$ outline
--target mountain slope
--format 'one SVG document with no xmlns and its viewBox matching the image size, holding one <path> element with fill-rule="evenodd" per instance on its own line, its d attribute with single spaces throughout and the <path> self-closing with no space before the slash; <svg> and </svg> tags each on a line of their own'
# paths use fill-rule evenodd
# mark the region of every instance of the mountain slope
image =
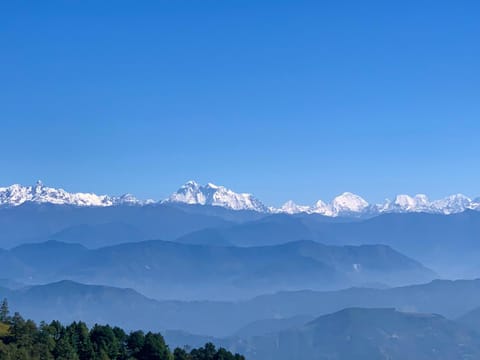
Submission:
<svg viewBox="0 0 480 360">
<path fill-rule="evenodd" d="M 479 334 L 480 334 L 480 306 L 478 306 L 459 317 L 457 319 L 458 322 L 475 331 Z"/>
<path fill-rule="evenodd" d="M 242 331 L 241 337 L 218 339 L 207 336 L 196 336 L 185 333 L 185 328 L 191 332 L 223 336 L 234 326 L 252 318 L 251 302 L 241 303 L 157 301 L 149 299 L 131 290 L 100 286 L 84 285 L 67 281 L 12 291 L 0 287 L 0 297 L 8 297 L 11 308 L 22 312 L 25 316 L 38 320 L 58 319 L 64 322 L 83 320 L 91 325 L 95 323 L 107 323 L 124 327 L 127 331 L 136 328 L 151 330 L 178 329 L 165 332 L 168 343 L 180 345 L 194 345 L 195 341 L 211 341 L 235 351 L 243 351 L 251 360 L 339 359 L 399 359 L 440 360 L 471 359 L 480 357 L 480 335 L 452 321 L 447 320 L 440 315 L 404 313 L 390 309 L 371 308 L 367 309 L 351 308 L 321 316 L 303 325 L 301 321 L 293 321 L 294 327 L 274 332 Z"/>
<path fill-rule="evenodd" d="M 11 311 L 19 311 L 26 317 L 38 321 L 47 321 L 58 320 L 64 323 L 75 321 L 83 321 L 90 325 L 97 323 L 121 326 L 127 330 L 142 329 L 146 331 L 161 331 L 168 329 L 186 331 L 202 334 L 210 334 L 222 336 L 234 331 L 239 323 L 243 324 L 240 314 L 236 315 L 233 311 L 234 303 L 201 301 L 159 301 L 148 298 L 131 289 L 94 285 L 87 285 L 70 281 L 60 281 L 54 283 L 26 287 L 16 290 L 12 290 L 0 287 L 0 299 L 7 298 Z"/>
<path fill-rule="evenodd" d="M 382 289 L 364 288 L 353 288 L 335 291 L 312 291 L 308 290 L 288 292 L 281 292 L 274 294 L 258 296 L 248 302 L 248 307 L 260 313 L 263 319 L 279 317 L 286 318 L 301 314 L 319 315 L 334 312 L 347 307 L 392 307 L 404 311 L 438 313 L 451 319 L 455 319 L 478 306 L 480 302 L 480 280 L 435 280 L 429 283 Z"/>
<path fill-rule="evenodd" d="M 276 214 L 259 219 L 222 228 L 210 229 L 204 229 L 184 235 L 176 240 L 177 242 L 191 244 L 215 245 L 234 246 L 266 246 L 279 244 L 306 239 L 316 240 L 318 236 L 299 218 L 282 214 Z"/>
<path fill-rule="evenodd" d="M 261 336 L 286 330 L 293 328 L 299 327 L 315 319 L 312 315 L 297 315 L 290 317 L 286 318 L 282 318 L 264 319 L 254 321 L 236 331 L 234 335 L 241 338 L 246 338 L 256 336 Z"/>
<path fill-rule="evenodd" d="M 324 315 L 350 307 L 389 307 L 411 312 L 431 312 L 455 319 L 477 307 L 480 302 L 480 280 L 468 281 L 436 281 L 426 284 L 388 289 L 377 289 L 355 288 L 339 291 L 321 292 L 309 291 L 285 292 L 262 296 L 250 300 L 234 302 L 204 301 L 159 301 L 148 299 L 134 291 L 102 286 L 86 285 L 65 281 L 52 284 L 33 286 L 18 290 L 11 290 L 0 288 L 0 298 L 7 297 L 12 309 L 40 321 L 56 319 L 63 321 L 84 320 L 90 323 L 103 322 L 124 326 L 128 329 L 141 328 L 148 330 L 160 330 L 166 328 L 187 331 L 191 333 L 224 337 L 241 332 L 242 337 L 250 337 L 290 327 L 289 324 L 298 325 L 306 318 Z"/>
<path fill-rule="evenodd" d="M 41 242 L 51 239 L 64 240 L 70 242 L 78 242 L 84 245 L 98 247 L 104 244 L 112 244 L 127 241 L 136 241 L 155 238 L 173 239 L 193 231 L 212 227 L 216 228 L 228 225 L 233 223 L 220 217 L 184 211 L 180 208 L 166 204 L 162 205 L 94 207 L 81 207 L 61 205 L 26 203 L 16 207 L 0 208 L 0 247 L 6 248 L 29 242 Z M 99 244 L 92 244 L 92 239 L 101 239 Z"/>
<path fill-rule="evenodd" d="M 413 281 L 422 282 L 434 278 L 435 274 L 417 262 L 385 246 L 379 245 L 357 246 L 328 246 L 309 241 L 303 241 L 274 246 L 239 248 L 183 244 L 161 241 L 150 241 L 130 243 L 90 250 L 79 246 L 50 241 L 46 243 L 23 245 L 13 249 L 8 253 L 32 270 L 27 278 L 17 278 L 18 281 L 41 282 L 69 279 L 87 283 L 108 284 L 121 287 L 131 287 L 156 298 L 185 298 L 234 299 L 272 291 L 310 288 L 315 289 L 336 288 L 374 282 L 381 282 L 393 285 Z"/>
<path fill-rule="evenodd" d="M 385 214 L 372 218 L 353 221 L 340 218 L 331 218 L 313 214 L 300 214 L 294 215 L 278 214 L 267 216 L 261 219 L 232 225 L 219 229 L 205 229 L 182 236 L 176 240 L 183 243 L 218 245 L 253 246 L 278 244 L 305 239 L 308 239 L 331 245 L 356 244 L 386 244 L 438 271 L 442 276 L 455 278 L 480 276 L 477 260 L 480 252 L 477 239 L 480 232 L 480 211 L 470 211 L 449 215 L 419 213 L 399 214 Z M 462 257 L 462 262 L 457 261 Z"/>
<path fill-rule="evenodd" d="M 30 268 L 34 269 L 34 274 L 32 274 L 28 277 L 35 277 L 40 271 L 43 277 L 53 276 L 58 270 L 59 268 L 63 268 L 74 262 L 78 261 L 88 255 L 88 249 L 78 244 L 72 244 L 55 241 L 48 241 L 44 243 L 24 244 L 12 249 L 10 252 L 14 257 Z"/>
<path fill-rule="evenodd" d="M 175 305 L 166 303 L 162 306 L 154 300 L 149 299 L 130 289 L 124 289 L 105 286 L 85 285 L 69 281 L 61 281 L 54 283 L 22 288 L 14 291 L 0 288 L 0 298 L 8 298 L 10 308 L 20 312 L 24 315 L 38 321 L 50 321 L 56 319 L 63 322 L 84 321 L 90 324 L 99 323 L 108 323 L 124 327 L 128 329 L 139 328 L 158 330 L 167 324 L 168 316 L 164 319 L 161 315 L 161 309 L 168 311 L 169 306 L 173 309 Z M 178 318 L 171 324 L 174 328 L 183 321 Z"/>
<path fill-rule="evenodd" d="M 385 214 L 365 220 L 326 217 L 316 214 L 275 214 L 256 218 L 251 213 L 262 214 L 257 212 L 231 211 L 221 207 L 194 205 L 191 209 L 186 205 L 169 204 L 141 206 L 86 207 L 28 203 L 16 207 L 0 208 L 0 247 L 6 248 L 27 242 L 41 242 L 53 239 L 66 242 L 76 242 L 88 247 L 96 248 L 107 245 L 152 239 L 178 240 L 183 243 L 214 245 L 256 246 L 278 244 L 306 239 L 332 245 L 355 244 L 386 244 L 407 255 L 413 257 L 447 277 L 471 277 L 480 275 L 480 271 L 475 269 L 480 251 L 477 240 L 480 229 L 480 211 L 471 211 L 450 215 L 417 213 L 401 214 Z M 458 257 L 464 259 L 460 264 Z"/>
<path fill-rule="evenodd" d="M 371 309 L 349 308 L 338 312 L 320 317 L 300 328 L 280 332 L 273 335 L 254 338 L 236 348 L 244 350 L 247 358 L 254 360 L 301 360 L 305 359 L 316 360 L 386 359 L 393 360 L 415 359 L 420 360 L 454 360 L 479 358 L 480 354 L 480 336 L 438 315 L 404 313 L 389 309 Z"/>
<path fill-rule="evenodd" d="M 111 223 L 95 224 L 83 224 L 71 226 L 49 236 L 49 238 L 57 241 L 69 243 L 77 243 L 90 248 L 96 248 L 128 242 L 135 242 L 149 239 L 147 235 L 137 227 L 132 225 L 121 222 L 109 222 Z"/>
<path fill-rule="evenodd" d="M 379 243 L 386 244 L 408 255 L 413 256 L 429 266 L 440 271 L 444 276 L 453 277 L 467 277 L 478 276 L 480 273 L 469 271 L 477 262 L 480 251 L 477 240 L 480 229 L 480 212 L 471 210 L 460 213 L 446 216 L 442 215 L 419 213 L 401 214 L 386 214 L 363 221 L 346 223 L 329 223 L 311 224 L 315 232 L 319 235 L 318 240 L 330 244 L 354 244 Z M 462 262 L 457 261 L 462 257 Z"/>
<path fill-rule="evenodd" d="M 476 276 L 480 273 L 459 273 L 477 264 L 476 260 L 480 252 L 477 239 L 480 228 L 480 211 L 467 211 L 462 213 L 451 215 L 445 215 L 418 213 L 402 214 L 385 214 L 369 219 L 353 221 L 346 221 L 339 218 L 330 218 L 314 214 L 299 214 L 295 215 L 277 214 L 268 216 L 258 220 L 241 223 L 218 229 L 203 230 L 182 236 L 177 241 L 185 243 L 246 246 L 270 245 L 305 239 L 309 239 L 332 245 L 353 244 L 386 244 L 410 256 L 417 258 L 429 266 L 442 271 L 447 276 Z M 466 260 L 461 264 L 457 261 L 460 256 Z M 462 270 L 459 266 L 466 266 Z"/>
</svg>

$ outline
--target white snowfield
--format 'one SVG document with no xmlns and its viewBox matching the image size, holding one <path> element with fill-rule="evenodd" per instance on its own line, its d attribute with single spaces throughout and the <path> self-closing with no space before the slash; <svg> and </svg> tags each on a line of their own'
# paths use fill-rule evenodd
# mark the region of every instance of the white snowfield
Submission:
<svg viewBox="0 0 480 360">
<path fill-rule="evenodd" d="M 24 186 L 16 184 L 6 187 L 0 187 L 0 206 L 17 206 L 27 202 L 44 203 L 79 206 L 98 206 L 102 207 L 125 204 L 130 204 L 143 205 L 152 201 L 140 201 L 130 194 L 126 194 L 116 197 L 105 195 L 98 195 L 91 193 L 70 193 L 62 189 L 48 187 L 43 185 L 40 180 L 33 186 Z"/>
<path fill-rule="evenodd" d="M 451 195 L 443 199 L 430 201 L 426 195 L 422 194 L 418 194 L 414 196 L 404 195 L 397 195 L 393 201 L 388 199 L 383 204 L 370 204 L 360 196 L 347 192 L 333 199 L 331 203 L 326 203 L 320 200 L 313 206 L 305 206 L 297 205 L 291 201 L 285 203 L 278 212 L 284 212 L 292 214 L 304 212 L 307 213 L 316 213 L 331 217 L 342 216 L 351 216 L 372 215 L 386 213 L 412 213 L 419 212 L 445 215 L 463 212 L 468 209 L 473 210 L 480 210 L 480 199 L 471 199 L 462 194 Z"/>
<path fill-rule="evenodd" d="M 381 204 L 370 204 L 363 198 L 350 192 L 346 192 L 336 197 L 329 203 L 319 200 L 313 205 L 298 205 L 291 201 L 287 201 L 281 208 L 268 207 L 252 195 L 248 193 L 237 193 L 225 187 L 209 183 L 203 186 L 193 181 L 187 182 L 165 200 L 158 201 L 150 200 L 139 200 L 129 193 L 119 196 L 99 195 L 91 193 L 70 193 L 62 189 L 47 187 L 39 181 L 33 186 L 24 186 L 17 184 L 6 187 L 0 187 L 0 206 L 17 206 L 27 202 L 57 204 L 78 206 L 101 207 L 121 205 L 131 205 L 142 206 L 157 203 L 181 203 L 185 204 L 218 206 L 234 210 L 247 210 L 265 213 L 280 213 L 295 214 L 300 213 L 319 214 L 330 217 L 347 216 L 370 216 L 385 213 L 404 213 L 421 212 L 437 214 L 451 214 L 463 212 L 468 209 L 480 211 L 480 198 L 472 199 L 462 194 L 452 195 L 442 199 L 431 201 L 425 194 L 418 194 L 414 196 L 404 195 L 397 195 L 394 200 L 387 200 Z"/>
<path fill-rule="evenodd" d="M 235 210 L 250 210 L 262 212 L 267 212 L 268 210 L 266 206 L 250 194 L 246 193 L 236 193 L 227 188 L 210 183 L 204 186 L 200 185 L 194 181 L 189 181 L 167 199 L 162 202 L 173 202 L 191 204 L 205 205 L 220 206 Z"/>
</svg>

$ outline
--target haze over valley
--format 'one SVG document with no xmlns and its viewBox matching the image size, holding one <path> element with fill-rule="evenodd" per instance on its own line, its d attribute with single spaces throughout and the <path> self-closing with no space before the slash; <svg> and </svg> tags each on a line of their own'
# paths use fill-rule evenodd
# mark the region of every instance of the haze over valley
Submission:
<svg viewBox="0 0 480 360">
<path fill-rule="evenodd" d="M 343 204 L 351 210 L 334 216 L 307 211 L 293 213 L 274 210 L 263 205 L 251 195 L 237 194 L 222 187 L 207 186 L 213 193 L 189 182 L 165 201 L 138 201 L 132 195 L 116 197 L 66 193 L 40 184 L 30 187 L 11 186 L 4 188 L 0 210 L 1 235 L 0 270 L 3 278 L 0 284 L 0 297 L 8 298 L 11 306 L 37 321 L 57 319 L 65 323 L 82 320 L 88 324 L 107 323 L 133 330 L 138 328 L 162 332 L 170 346 L 201 346 L 208 341 L 245 355 L 251 359 L 279 358 L 292 359 L 330 351 L 323 344 L 319 348 L 298 342 L 313 336 L 342 349 L 342 339 L 325 337 L 333 323 L 353 329 L 351 336 L 370 336 L 372 349 L 368 350 L 366 339 L 358 338 L 358 350 L 370 354 L 374 348 L 385 347 L 392 356 L 401 356 L 402 352 L 362 319 L 377 319 L 376 325 L 398 335 L 405 342 L 402 346 L 420 351 L 424 345 L 414 341 L 414 334 L 432 326 L 436 332 L 428 341 L 435 343 L 439 335 L 445 337 L 445 354 L 476 354 L 480 345 L 476 331 L 480 329 L 468 314 L 474 314 L 480 303 L 480 291 L 477 238 L 480 227 L 480 212 L 470 205 L 455 211 L 430 211 L 425 208 L 396 210 L 391 212 L 353 211 L 355 205 Z M 466 348 L 460 347 L 449 335 L 453 332 L 470 343 Z M 455 280 L 460 273 L 468 275 L 466 280 Z M 286 349 L 272 347 L 278 341 Z M 199 191 L 191 194 L 191 185 Z M 458 261 L 460 255 L 464 260 L 460 267 Z M 339 354 L 340 358 L 348 356 L 348 352 Z"/>
<path fill-rule="evenodd" d="M 281 1 L 51 0 L 45 1 L 0 1 L 0 344 L 0 360 L 480 360 L 480 93 L 480 1 Z"/>
</svg>

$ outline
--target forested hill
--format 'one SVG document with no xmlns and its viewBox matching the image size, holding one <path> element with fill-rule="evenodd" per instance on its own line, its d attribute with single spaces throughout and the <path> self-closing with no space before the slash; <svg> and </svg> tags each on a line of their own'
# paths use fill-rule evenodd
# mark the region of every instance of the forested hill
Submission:
<svg viewBox="0 0 480 360">
<path fill-rule="evenodd" d="M 160 333 L 137 331 L 126 333 L 122 328 L 105 325 L 96 325 L 89 329 L 84 322 L 74 322 L 67 326 L 62 325 L 59 321 L 53 321 L 49 324 L 43 322 L 38 325 L 31 320 L 25 320 L 19 313 L 9 316 L 8 306 L 5 300 L 0 307 L 0 360 L 7 360 L 246 360 L 243 356 L 232 353 L 222 348 L 216 349 L 213 344 L 207 343 L 204 347 L 192 349 L 177 348 L 171 351 Z"/>
</svg>

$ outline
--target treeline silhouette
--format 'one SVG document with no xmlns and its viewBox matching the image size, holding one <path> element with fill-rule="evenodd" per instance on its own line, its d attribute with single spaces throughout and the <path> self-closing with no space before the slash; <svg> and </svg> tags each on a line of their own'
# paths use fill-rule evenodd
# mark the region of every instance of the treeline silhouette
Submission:
<svg viewBox="0 0 480 360">
<path fill-rule="evenodd" d="M 204 347 L 192 349 L 175 348 L 172 353 L 161 334 L 152 332 L 134 331 L 127 334 L 122 328 L 105 325 L 95 325 L 90 330 L 84 322 L 74 322 L 67 326 L 62 325 L 59 321 L 53 321 L 48 324 L 42 321 L 38 326 L 33 320 L 25 320 L 18 312 L 10 317 L 7 300 L 4 300 L 0 307 L 0 360 L 246 360 L 242 355 L 232 353 L 222 348 L 216 349 L 213 344 L 207 343 Z"/>
</svg>

